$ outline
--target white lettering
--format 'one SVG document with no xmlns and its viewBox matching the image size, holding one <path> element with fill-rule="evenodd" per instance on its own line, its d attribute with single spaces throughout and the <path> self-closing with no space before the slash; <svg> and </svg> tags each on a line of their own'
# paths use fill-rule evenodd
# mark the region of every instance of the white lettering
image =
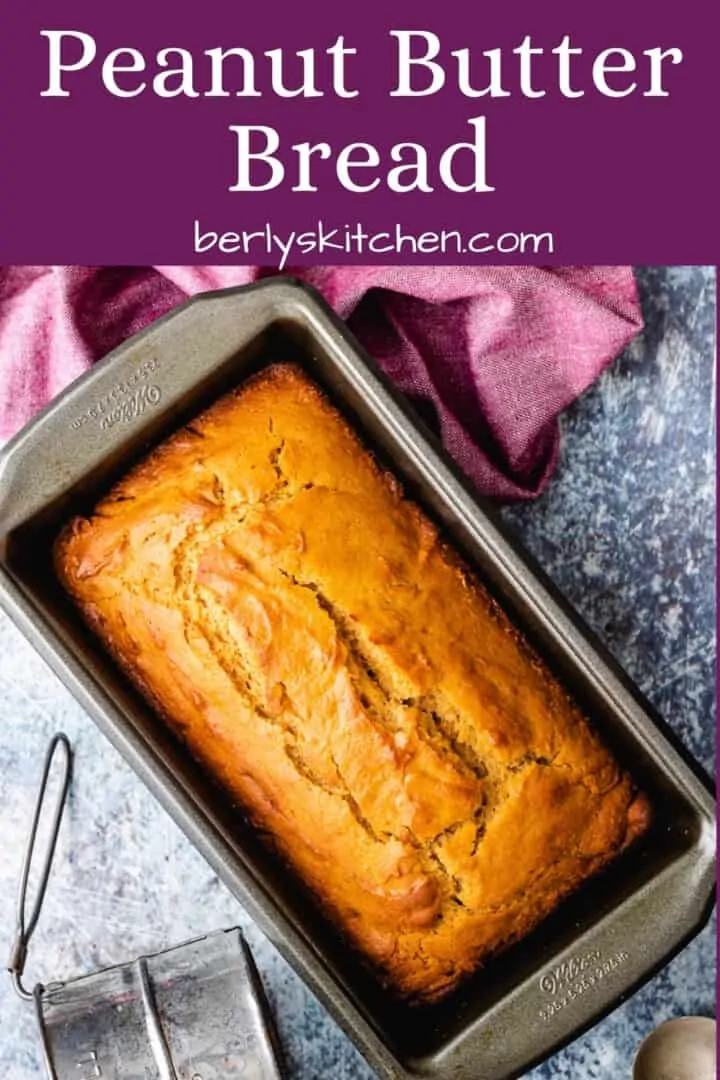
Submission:
<svg viewBox="0 0 720 1080">
<path fill-rule="evenodd" d="M 69 97 L 71 93 L 62 86 L 62 72 L 78 71 L 89 66 L 95 58 L 97 50 L 95 41 L 89 34 L 77 31 L 66 31 L 51 30 L 39 32 L 48 39 L 48 87 L 42 92 L 40 96 Z M 65 58 L 63 46 L 65 39 L 73 39 L 82 46 L 79 58 L 72 63 Z"/>
<path fill-rule="evenodd" d="M 155 75 L 153 82 L 153 90 L 159 97 L 170 98 L 183 95 L 189 97 L 196 98 L 200 95 L 195 89 L 193 83 L 194 68 L 192 55 L 188 50 L 180 48 L 164 48 L 158 54 L 158 62 L 160 66 L 168 68 L 168 70 Z M 171 59 L 179 60 L 180 67 L 170 67 Z M 179 82 L 174 88 L 169 85 L 170 81 L 177 78 Z"/>
<path fill-rule="evenodd" d="M 118 85 L 116 76 L 120 74 L 129 74 L 144 71 L 146 66 L 144 57 L 139 51 L 133 48 L 117 48 L 108 53 L 102 65 L 102 80 L 106 89 L 115 96 L 123 98 L 135 97 L 143 92 L 147 85 L 144 81 L 132 89 L 124 89 Z"/>
<path fill-rule="evenodd" d="M 473 142 L 451 144 L 441 155 L 439 163 L 439 174 L 442 181 L 449 190 L 460 192 L 490 192 L 496 190 L 486 182 L 486 122 L 484 117 L 478 117 L 467 120 L 474 129 L 475 137 Z M 463 153 L 466 157 L 468 152 L 472 155 L 474 167 L 474 178 L 470 184 L 462 184 L 457 181 L 454 174 L 454 166 L 458 155 Z"/>
<path fill-rule="evenodd" d="M 440 40 L 436 34 L 428 31 L 390 31 L 391 35 L 397 39 L 397 56 L 398 78 L 396 88 L 390 92 L 390 96 L 407 97 L 429 96 L 435 93 L 445 84 L 445 73 L 442 67 L 433 60 L 440 52 Z M 430 84 L 421 89 L 416 89 L 413 84 L 412 71 L 414 67 L 421 67 L 431 74 Z M 424 55 L 416 57 L 411 56 L 413 39 L 422 39 L 427 47 Z"/>
<path fill-rule="evenodd" d="M 282 182 L 285 172 L 282 162 L 274 156 L 279 146 L 279 135 L 274 128 L 262 125 L 230 125 L 228 129 L 236 134 L 236 156 L 237 166 L 235 183 L 228 189 L 232 191 L 265 191 L 276 187 Z M 260 163 L 270 169 L 270 178 L 264 183 L 252 183 L 250 162 Z M 261 135 L 265 141 L 264 149 L 251 151 L 251 138 L 254 133 Z"/>
<path fill-rule="evenodd" d="M 615 98 L 621 98 L 633 93 L 638 84 L 634 81 L 623 89 L 615 89 L 608 84 L 607 75 L 613 73 L 635 72 L 636 68 L 636 62 L 632 53 L 625 49 L 619 48 L 608 48 L 599 53 L 593 63 L 592 73 L 594 85 L 605 96 Z"/>
<path fill-rule="evenodd" d="M 675 66 L 683 61 L 683 52 L 678 48 L 672 48 L 665 50 L 658 48 L 653 48 L 644 51 L 644 55 L 648 56 L 650 60 L 650 85 L 648 90 L 644 92 L 644 96 L 655 97 L 669 97 L 669 92 L 664 88 L 662 64 L 666 59 Z"/>
</svg>

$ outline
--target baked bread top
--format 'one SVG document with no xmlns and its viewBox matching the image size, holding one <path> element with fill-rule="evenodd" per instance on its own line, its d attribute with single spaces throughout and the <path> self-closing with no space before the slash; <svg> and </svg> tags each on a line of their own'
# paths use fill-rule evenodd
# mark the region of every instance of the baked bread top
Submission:
<svg viewBox="0 0 720 1080">
<path fill-rule="evenodd" d="M 393 990 L 414 1000 L 442 997 L 490 954 L 523 936 L 567 894 L 616 855 L 648 823 L 648 804 L 484 587 L 471 575 L 391 474 L 382 469 L 318 388 L 293 364 L 278 364 L 264 370 L 159 446 L 111 490 L 90 516 L 73 519 L 58 539 L 54 553 L 58 575 L 116 661 L 316 896 L 328 915 Z"/>
</svg>

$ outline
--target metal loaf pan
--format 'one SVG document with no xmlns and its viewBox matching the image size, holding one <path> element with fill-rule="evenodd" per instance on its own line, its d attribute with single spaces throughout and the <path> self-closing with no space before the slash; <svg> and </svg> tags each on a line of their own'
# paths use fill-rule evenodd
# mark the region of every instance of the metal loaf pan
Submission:
<svg viewBox="0 0 720 1080">
<path fill-rule="evenodd" d="M 705 785 L 635 689 L 547 581 L 503 531 L 341 323 L 314 292 L 285 277 L 253 286 L 203 295 L 184 304 L 121 346 L 56 400 L 5 448 L 0 457 L 0 599 L 2 605 L 368 1059 L 380 1076 L 500 1080 L 519 1074 L 617 1005 L 700 928 L 710 909 L 714 880 L 714 803 Z M 500 955 L 444 1002 L 420 1009 L 393 1001 L 319 914 L 296 881 L 266 851 L 225 796 L 196 766 L 107 658 L 53 578 L 49 557 L 53 538 L 69 514 L 84 509 L 153 444 L 266 363 L 286 359 L 298 361 L 325 390 L 489 586 L 652 799 L 656 817 L 651 831 L 603 874 L 587 883 L 523 942 Z"/>
</svg>

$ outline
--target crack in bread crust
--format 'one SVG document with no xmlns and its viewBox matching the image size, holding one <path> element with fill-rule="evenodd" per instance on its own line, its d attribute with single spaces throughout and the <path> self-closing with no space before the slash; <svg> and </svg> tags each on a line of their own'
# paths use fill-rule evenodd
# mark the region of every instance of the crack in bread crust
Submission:
<svg viewBox="0 0 720 1080">
<path fill-rule="evenodd" d="M 172 437 L 125 477 L 88 518 L 71 521 L 55 547 L 57 573 L 104 644 L 155 707 L 305 882 L 333 920 L 393 990 L 410 999 L 429 1001 L 442 996 L 493 953 L 522 937 L 567 894 L 616 855 L 649 822 L 647 804 L 516 629 L 393 479 L 379 468 L 343 420 L 298 369 L 280 364 L 258 376 Z"/>
</svg>

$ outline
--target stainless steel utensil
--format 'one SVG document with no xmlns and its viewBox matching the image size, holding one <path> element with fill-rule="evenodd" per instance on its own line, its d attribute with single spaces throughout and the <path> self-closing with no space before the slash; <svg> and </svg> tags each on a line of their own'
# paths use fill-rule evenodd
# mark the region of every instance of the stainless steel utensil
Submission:
<svg viewBox="0 0 720 1080">
<path fill-rule="evenodd" d="M 72 757 L 71 745 L 62 733 L 52 739 L 46 757 L 22 871 L 18 905 L 17 933 L 8 968 L 17 994 L 34 1002 L 43 1050 L 43 1058 L 49 1080 L 230 1080 L 281 1080 L 275 1050 L 275 1041 L 254 963 L 239 929 L 221 931 L 161 952 L 63 982 L 36 985 L 32 993 L 25 988 L 23 978 L 30 940 L 40 915 L 70 781 Z M 60 785 L 32 908 L 27 915 L 28 886 L 45 796 L 56 753 L 61 761 Z"/>
</svg>

